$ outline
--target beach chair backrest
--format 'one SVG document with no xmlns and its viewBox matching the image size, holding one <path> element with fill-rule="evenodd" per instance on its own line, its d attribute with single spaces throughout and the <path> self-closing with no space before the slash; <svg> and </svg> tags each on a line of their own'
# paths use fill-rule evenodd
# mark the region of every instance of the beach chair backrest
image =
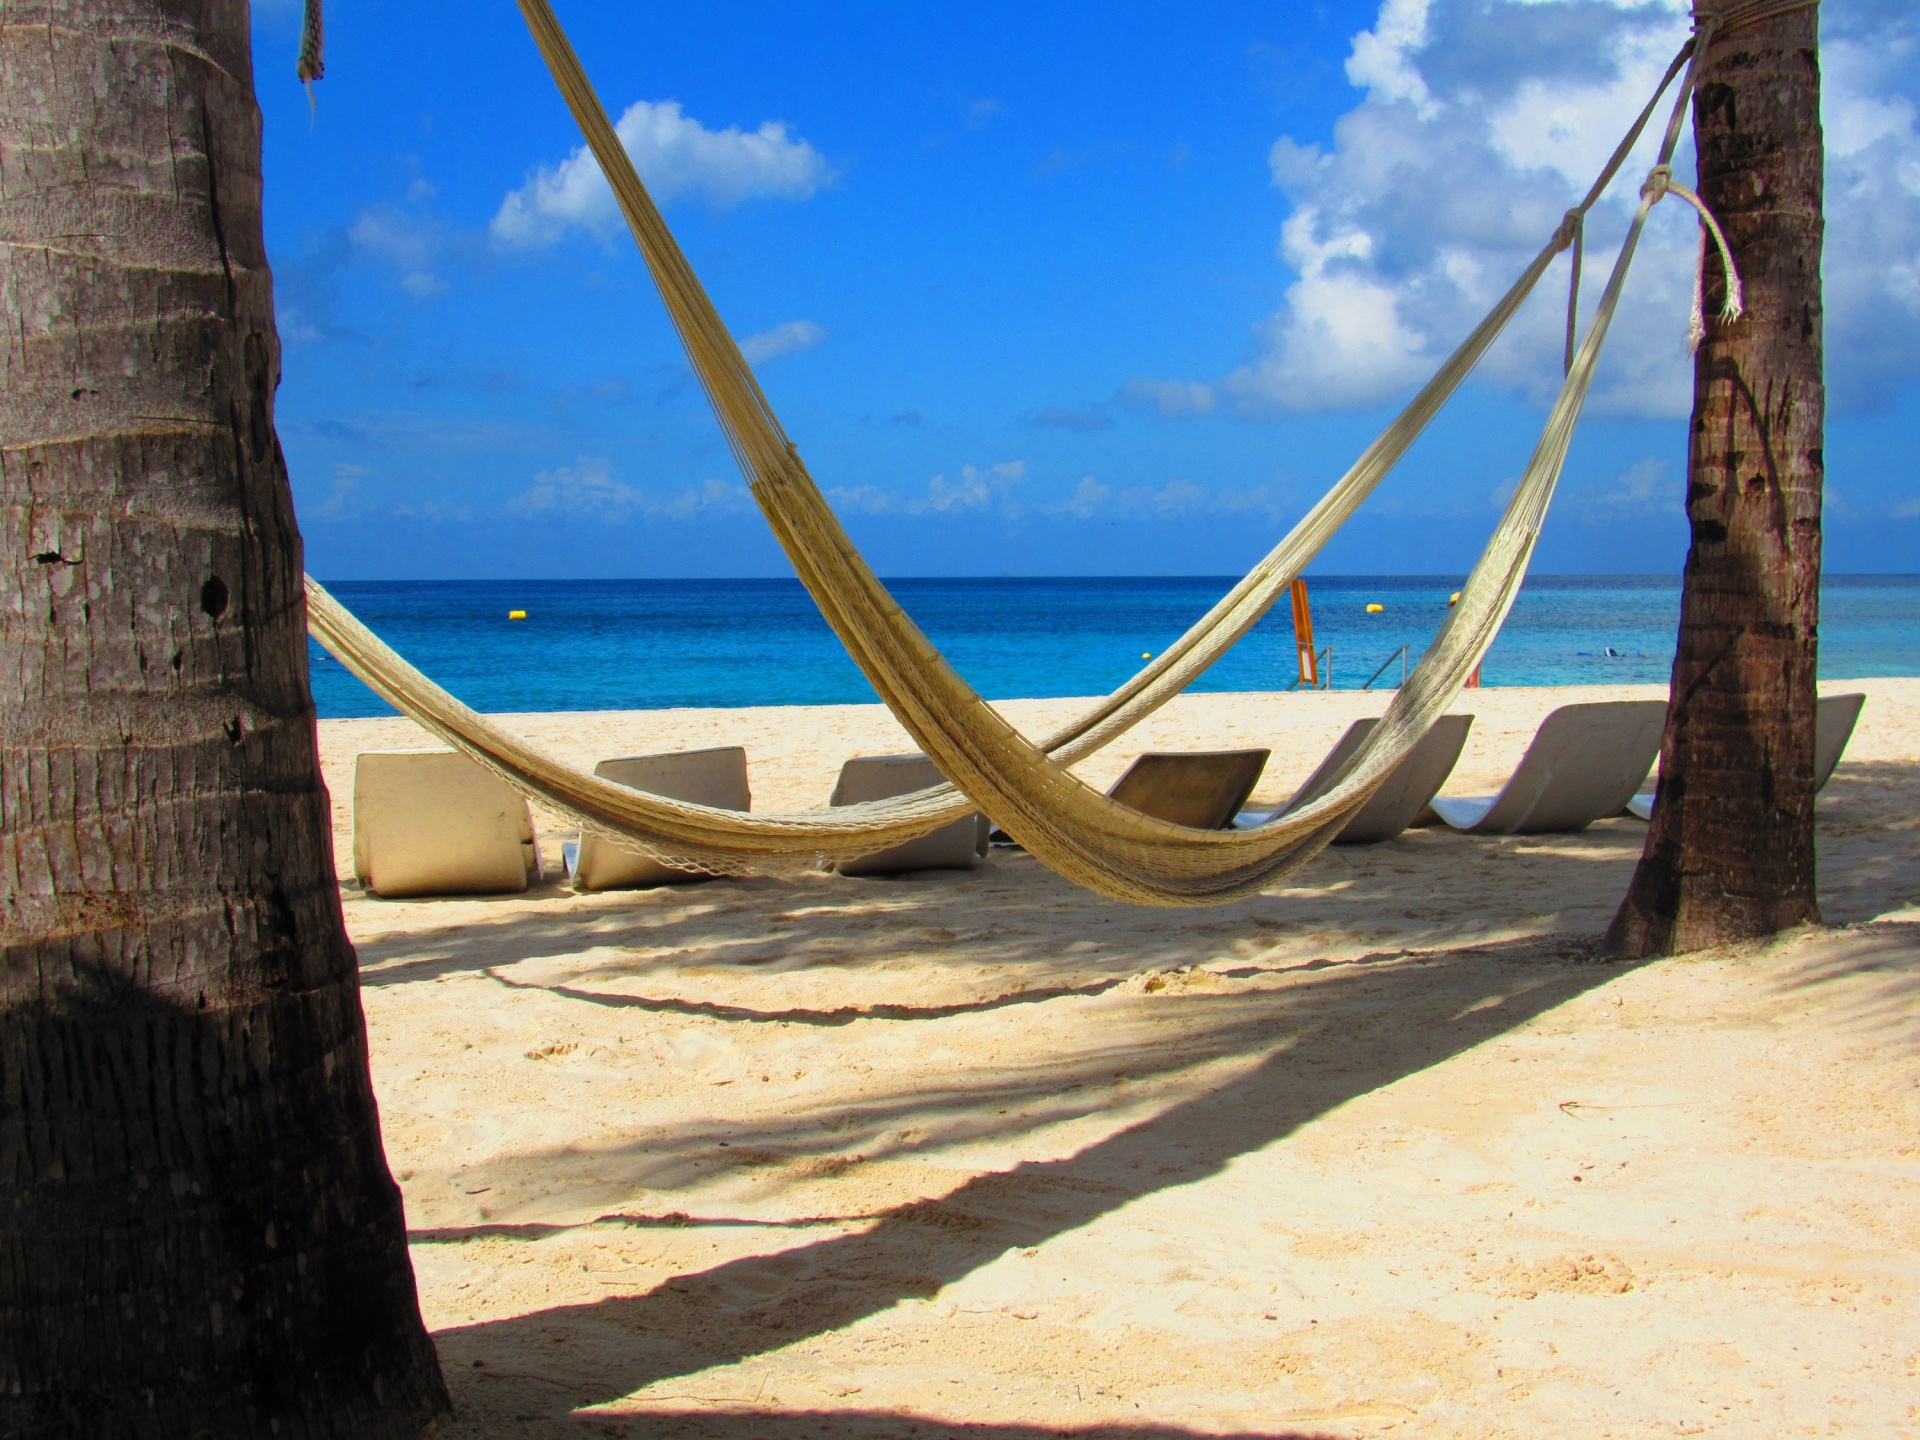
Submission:
<svg viewBox="0 0 1920 1440">
<path fill-rule="evenodd" d="M 839 873 L 850 876 L 898 874 L 933 869 L 971 869 L 986 855 L 989 828 L 983 816 L 974 813 L 906 843 L 838 864 Z M 923 754 L 858 757 L 845 761 L 829 801 L 835 807 L 891 798 L 941 784 L 944 778 L 929 757 Z"/>
<path fill-rule="evenodd" d="M 1332 788 L 1347 768 L 1353 757 L 1378 723 L 1378 717 L 1365 717 L 1352 723 L 1316 768 L 1298 788 L 1278 814 L 1284 814 L 1294 811 L 1315 800 Z"/>
<path fill-rule="evenodd" d="M 1139 755 L 1108 792 L 1109 797 L 1154 818 L 1197 829 L 1222 829 L 1230 825 L 1258 783 L 1271 752 L 1262 748 L 1211 752 L 1151 752 Z"/>
<path fill-rule="evenodd" d="M 743 747 L 734 746 L 608 759 L 595 766 L 596 775 L 634 789 L 694 804 L 745 812 L 751 809 L 747 756 Z"/>
<path fill-rule="evenodd" d="M 745 812 L 751 808 L 746 751 L 741 746 L 605 759 L 595 767 L 596 776 L 670 799 Z M 573 888 L 582 891 L 636 888 L 708 878 L 704 873 L 679 869 L 628 850 L 598 835 L 582 832 L 573 870 Z"/>
<path fill-rule="evenodd" d="M 356 876 L 366 888 L 384 897 L 430 894 L 522 892 L 541 869 L 527 800 L 492 772 L 460 752 L 445 748 L 362 752 L 355 761 L 353 850 Z"/>
<path fill-rule="evenodd" d="M 1860 692 L 1820 697 L 1816 711 L 1815 757 L 1814 779 L 1816 791 L 1828 783 L 1842 756 L 1854 730 L 1867 697 Z"/>
<path fill-rule="evenodd" d="M 1582 829 L 1596 820 L 1622 812 L 1647 776 L 1658 756 L 1667 705 L 1663 700 L 1582 703 L 1561 707 L 1545 717 L 1511 779 L 1476 829 L 1490 833 L 1561 833 Z"/>
<path fill-rule="evenodd" d="M 1378 843 L 1400 834 L 1419 817 L 1451 773 L 1464 746 L 1473 721 L 1470 715 L 1446 715 L 1439 718 L 1415 747 L 1387 777 L 1370 801 L 1354 814 L 1333 841 L 1337 844 Z M 1334 787 L 1378 722 L 1370 716 L 1354 722 L 1280 813 L 1295 811 Z"/>
</svg>

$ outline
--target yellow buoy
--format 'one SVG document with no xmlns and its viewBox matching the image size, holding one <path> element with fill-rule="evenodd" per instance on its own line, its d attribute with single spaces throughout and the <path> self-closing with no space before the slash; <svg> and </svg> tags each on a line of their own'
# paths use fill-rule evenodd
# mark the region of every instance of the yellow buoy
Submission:
<svg viewBox="0 0 1920 1440">
<path fill-rule="evenodd" d="M 1456 606 L 1461 597 L 1460 592 L 1453 592 L 1449 597 L 1448 604 L 1450 608 Z"/>
<path fill-rule="evenodd" d="M 1144 659 L 1148 659 L 1152 658 L 1151 652 L 1143 652 L 1141 658 Z"/>
<path fill-rule="evenodd" d="M 1377 603 L 1370 603 L 1365 606 L 1366 613 L 1371 614 L 1383 613 L 1385 608 L 1383 604 Z"/>
<path fill-rule="evenodd" d="M 515 610 L 510 610 L 508 616 L 509 620 L 525 620 L 528 613 L 524 610 L 517 609 Z"/>
</svg>

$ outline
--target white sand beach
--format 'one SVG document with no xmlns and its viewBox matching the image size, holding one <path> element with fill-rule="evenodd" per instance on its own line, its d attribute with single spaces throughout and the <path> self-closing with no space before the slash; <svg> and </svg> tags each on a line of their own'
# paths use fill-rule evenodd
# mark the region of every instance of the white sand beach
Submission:
<svg viewBox="0 0 1920 1440">
<path fill-rule="evenodd" d="M 1485 839 L 1421 830 L 1379 846 L 1330 850 L 1273 892 L 1212 910 L 1131 909 L 1076 890 L 1023 853 L 996 851 L 979 871 L 858 880 L 816 873 L 577 897 L 553 880 L 521 896 L 381 901 L 349 881 L 351 772 L 358 750 L 430 742 L 406 720 L 323 721 L 320 734 L 390 1163 L 405 1192 L 417 1277 L 458 1411 L 441 1436 L 980 1437 L 1920 1435 L 1920 679 L 1825 685 L 1871 697 L 1819 812 L 1825 930 L 1649 965 L 1601 964 L 1594 948 L 1638 858 L 1645 826 L 1615 818 L 1576 835 Z M 878 706 L 512 716 L 512 726 L 572 761 L 738 742 L 748 748 L 756 808 L 823 805 L 842 758 L 914 748 Z M 1285 799 L 1353 717 L 1385 709 L 1386 693 L 1185 696 L 1083 769 L 1104 784 L 1139 750 L 1271 745 L 1261 798 Z M 1493 793 L 1547 710 L 1574 699 L 1661 697 L 1654 687 L 1469 691 L 1455 708 L 1477 718 L 1448 794 Z M 1004 705 L 1031 734 L 1082 702 Z M 540 833 L 551 874 L 566 832 L 547 818 Z"/>
</svg>

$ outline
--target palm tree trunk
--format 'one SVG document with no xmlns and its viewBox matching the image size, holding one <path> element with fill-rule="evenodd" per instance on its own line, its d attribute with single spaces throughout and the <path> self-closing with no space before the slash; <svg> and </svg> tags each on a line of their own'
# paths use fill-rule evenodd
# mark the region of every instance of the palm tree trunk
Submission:
<svg viewBox="0 0 1920 1440">
<path fill-rule="evenodd" d="M 261 227 L 260 117 L 253 96 L 246 0 L 0 0 L 0 512 L 6 564 L 0 588 L 0 1125 L 0 1432 L 10 1436 L 415 1436 L 448 1402 L 419 1314 L 400 1203 L 380 1142 L 353 952 L 342 926 L 307 677 L 301 546 L 272 412 L 280 357 Z"/>
<path fill-rule="evenodd" d="M 1813 760 L 1824 421 L 1821 277 L 1823 159 L 1816 10 L 1809 6 L 1737 29 L 1711 43 L 1693 108 L 1702 195 L 1725 229 L 1745 289 L 1746 319 L 1712 327 L 1696 358 L 1687 501 L 1692 532 L 1661 762 L 1661 785 L 1642 859 L 1608 936 L 1608 949 L 1622 958 L 1675 953 L 1767 934 L 1819 919 L 1815 877 Z M 1706 309 L 1715 312 L 1721 292 L 1711 288 Z"/>
</svg>

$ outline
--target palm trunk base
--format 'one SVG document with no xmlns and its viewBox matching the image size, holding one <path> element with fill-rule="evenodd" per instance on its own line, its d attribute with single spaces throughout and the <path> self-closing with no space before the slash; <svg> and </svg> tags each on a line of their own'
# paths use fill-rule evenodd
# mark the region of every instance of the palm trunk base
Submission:
<svg viewBox="0 0 1920 1440">
<path fill-rule="evenodd" d="M 1685 953 L 1763 938 L 1794 927 L 1822 923 L 1817 901 L 1810 895 L 1756 896 L 1733 893 L 1709 876 L 1681 871 L 1676 846 L 1673 853 L 1654 853 L 1644 858 L 1634 883 L 1606 933 L 1602 952 L 1612 960 L 1638 960 Z"/>
</svg>

